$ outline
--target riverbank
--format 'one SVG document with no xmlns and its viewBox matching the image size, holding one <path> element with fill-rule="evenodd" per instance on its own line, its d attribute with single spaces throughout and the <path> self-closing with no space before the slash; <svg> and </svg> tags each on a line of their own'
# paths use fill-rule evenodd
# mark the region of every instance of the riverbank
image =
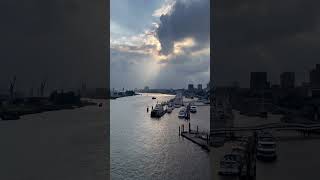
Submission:
<svg viewBox="0 0 320 180">
<path fill-rule="evenodd" d="M 29 103 L 31 104 L 11 104 L 3 106 L 0 107 L 0 118 L 3 120 L 10 120 L 19 119 L 21 115 L 22 116 L 31 114 L 35 114 L 50 111 L 55 111 L 67 109 L 73 109 L 82 107 L 86 106 L 97 105 L 97 103 L 91 102 L 87 100 L 83 100 L 79 103 L 75 104 L 54 104 L 46 102 L 46 103 L 35 104 Z"/>
</svg>

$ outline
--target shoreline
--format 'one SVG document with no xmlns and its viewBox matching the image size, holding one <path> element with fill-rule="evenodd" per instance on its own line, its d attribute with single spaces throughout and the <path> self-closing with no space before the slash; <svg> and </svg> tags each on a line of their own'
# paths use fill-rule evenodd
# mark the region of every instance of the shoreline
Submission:
<svg viewBox="0 0 320 180">
<path fill-rule="evenodd" d="M 1 107 L 0 110 L 0 120 L 18 120 L 22 116 L 28 115 L 41 113 L 45 112 L 56 111 L 79 108 L 87 106 L 93 106 L 98 105 L 97 103 L 86 101 L 81 101 L 81 103 L 79 104 L 70 104 L 56 105 L 52 104 L 48 105 L 12 105 L 9 107 Z"/>
</svg>

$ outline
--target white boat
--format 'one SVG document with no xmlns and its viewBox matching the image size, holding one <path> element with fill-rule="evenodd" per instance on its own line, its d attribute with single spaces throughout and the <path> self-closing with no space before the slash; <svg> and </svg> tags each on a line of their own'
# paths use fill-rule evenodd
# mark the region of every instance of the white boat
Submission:
<svg viewBox="0 0 320 180">
<path fill-rule="evenodd" d="M 267 132 L 263 131 L 265 132 L 260 132 L 258 133 L 257 150 L 257 158 L 261 160 L 274 160 L 277 158 L 276 149 L 276 143 L 274 138 L 270 132 Z"/>
<path fill-rule="evenodd" d="M 195 106 L 191 106 L 190 109 L 191 114 L 192 113 L 196 113 L 197 111 L 197 107 Z"/>
<path fill-rule="evenodd" d="M 176 108 L 180 108 L 182 106 L 179 104 L 175 104 L 174 107 Z"/>
<path fill-rule="evenodd" d="M 226 154 L 220 162 L 220 168 L 218 173 L 221 175 L 239 175 L 241 167 L 241 161 L 237 155 L 230 153 L 232 154 Z"/>
<path fill-rule="evenodd" d="M 178 117 L 181 118 L 185 118 L 186 114 L 186 110 L 187 109 L 183 108 L 179 111 Z"/>
</svg>

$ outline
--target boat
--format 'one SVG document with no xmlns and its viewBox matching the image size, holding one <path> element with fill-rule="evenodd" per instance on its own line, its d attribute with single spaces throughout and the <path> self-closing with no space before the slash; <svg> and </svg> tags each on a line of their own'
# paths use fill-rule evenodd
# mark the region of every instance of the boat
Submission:
<svg viewBox="0 0 320 180">
<path fill-rule="evenodd" d="M 257 159 L 267 161 L 271 161 L 276 159 L 277 158 L 276 149 L 276 143 L 274 138 L 270 132 L 266 131 L 261 131 L 263 132 L 259 132 L 257 138 Z"/>
<path fill-rule="evenodd" d="M 0 116 L 1 119 L 4 120 L 16 120 L 20 119 L 20 115 L 19 117 L 18 113 L 8 112 L 3 112 Z"/>
<path fill-rule="evenodd" d="M 152 97 L 152 99 L 156 99 L 156 97 Z"/>
<path fill-rule="evenodd" d="M 178 117 L 181 118 L 185 118 L 186 116 L 186 110 L 187 109 L 183 108 L 179 111 Z"/>
<path fill-rule="evenodd" d="M 180 108 L 182 106 L 179 104 L 174 104 L 175 109 L 176 108 Z"/>
<path fill-rule="evenodd" d="M 196 106 L 191 106 L 190 109 L 191 114 L 192 113 L 196 113 L 197 111 L 197 110 Z"/>
<path fill-rule="evenodd" d="M 171 113 L 173 109 L 172 107 L 168 107 L 167 109 L 167 113 Z"/>
<path fill-rule="evenodd" d="M 160 117 L 164 115 L 165 113 L 166 112 L 161 104 L 156 104 L 155 108 L 151 111 L 151 117 Z"/>
<path fill-rule="evenodd" d="M 231 154 L 226 154 L 220 162 L 220 168 L 218 172 L 221 175 L 230 175 L 234 176 L 239 175 L 241 167 L 241 160 L 240 156 L 237 155 L 233 153 L 229 153 Z"/>
</svg>

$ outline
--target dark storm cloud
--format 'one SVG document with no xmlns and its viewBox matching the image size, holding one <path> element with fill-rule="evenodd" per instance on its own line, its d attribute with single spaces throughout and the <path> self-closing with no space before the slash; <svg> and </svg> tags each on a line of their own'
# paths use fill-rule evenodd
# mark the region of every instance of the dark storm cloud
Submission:
<svg viewBox="0 0 320 180">
<path fill-rule="evenodd" d="M 107 74 L 106 69 L 107 59 L 104 35 L 106 21 L 105 8 L 105 4 L 103 0 L 86 1 L 87 0 L 71 0 L 65 1 L 61 0 L 53 1 L 32 0 L 28 1 L 8 0 L 0 1 L 0 15 L 1 23 L 0 34 L 1 40 L 0 45 L 1 71 L 0 84 L 1 90 L 8 88 L 10 79 L 15 75 L 17 76 L 17 85 L 20 90 L 27 91 L 32 87 L 37 88 L 42 80 L 48 78 L 48 84 L 51 89 L 56 88 L 79 88 L 81 82 L 86 81 L 89 86 L 106 86 L 106 78 Z"/>
<path fill-rule="evenodd" d="M 171 53 L 173 49 L 174 42 L 179 41 L 185 38 L 190 37 L 194 38 L 198 46 L 201 46 L 209 43 L 210 21 L 210 0 L 192 0 L 188 1 L 188 3 L 178 0 L 175 4 L 170 14 L 160 16 L 160 24 L 157 30 L 157 35 L 162 47 L 161 53 L 167 55 Z"/>
<path fill-rule="evenodd" d="M 214 17 L 213 21 L 212 42 L 214 44 L 213 53 L 213 63 L 214 79 L 217 84 L 226 84 L 235 80 L 240 81 L 242 85 L 248 86 L 250 71 L 267 71 L 269 78 L 272 82 L 278 82 L 280 73 L 284 71 L 295 71 L 297 76 L 297 82 L 308 80 L 308 71 L 319 61 L 320 55 L 318 51 L 320 46 L 319 35 L 319 20 L 320 14 L 317 8 L 320 4 L 320 2 L 313 0 L 306 1 L 302 0 L 286 0 L 282 1 L 272 0 L 247 0 L 239 1 L 226 0 L 222 1 L 216 1 L 213 5 Z"/>
</svg>

